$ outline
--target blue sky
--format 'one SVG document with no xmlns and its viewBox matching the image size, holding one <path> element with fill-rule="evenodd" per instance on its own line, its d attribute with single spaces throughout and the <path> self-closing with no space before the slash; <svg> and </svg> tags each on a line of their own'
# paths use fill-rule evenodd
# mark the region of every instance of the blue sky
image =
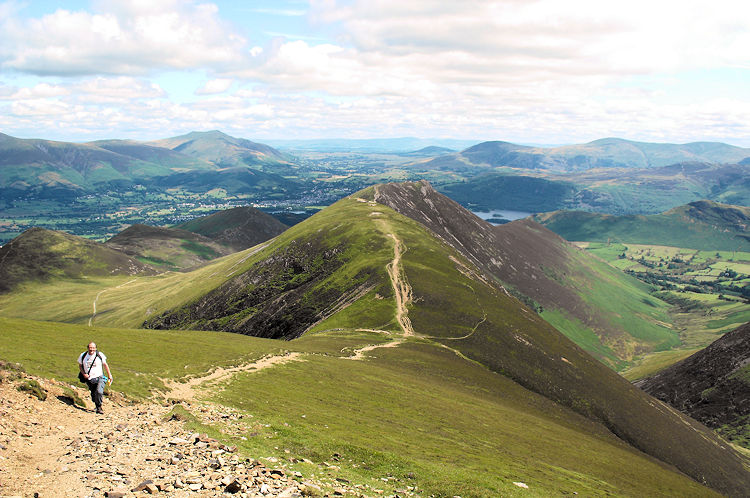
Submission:
<svg viewBox="0 0 750 498">
<path fill-rule="evenodd" d="M 558 144 L 584 142 L 609 136 L 656 142 L 722 141 L 750 148 L 750 6 L 736 0 L 695 1 L 491 0 L 438 1 L 424 0 L 349 0 L 214 2 L 131 0 L 66 1 L 0 0 L 0 132 L 16 136 L 78 141 L 106 138 L 156 139 L 197 130 L 219 129 L 230 134 L 255 140 L 282 138 L 373 138 L 411 136 Z"/>
</svg>

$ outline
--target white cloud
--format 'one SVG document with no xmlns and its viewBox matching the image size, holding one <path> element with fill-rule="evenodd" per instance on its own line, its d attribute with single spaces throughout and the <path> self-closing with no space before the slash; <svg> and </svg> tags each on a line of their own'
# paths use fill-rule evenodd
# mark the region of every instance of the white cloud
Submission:
<svg viewBox="0 0 750 498">
<path fill-rule="evenodd" d="M 244 58 L 245 40 L 220 18 L 216 5 L 171 1 L 167 2 L 139 1 L 123 2 L 103 1 L 95 3 L 101 10 L 97 13 L 59 9 L 53 13 L 39 18 L 25 20 L 12 16 L 0 22 L 0 67 L 38 75 L 143 74 L 156 70 L 208 67 L 223 68 Z"/>
<path fill-rule="evenodd" d="M 617 135 L 628 138 L 679 141 L 741 137 L 750 147 L 750 127 L 745 117 L 750 109 L 747 84 L 707 85 L 684 76 L 731 70 L 745 83 L 750 65 L 750 5 L 724 0 L 645 1 L 467 0 L 455 3 L 432 0 L 312 0 L 307 17 L 313 27 L 299 37 L 278 37 L 265 44 L 255 39 L 252 44 L 221 18 L 221 6 L 176 0 L 100 0 L 90 12 L 61 9 L 38 19 L 22 20 L 18 4 L 0 4 L 0 40 L 0 71 L 38 74 L 35 85 L 0 86 L 0 99 L 14 103 L 0 109 L 0 125 L 8 128 L 32 115 L 38 116 L 38 126 L 103 133 L 99 116 L 107 116 L 107 126 L 150 139 L 192 129 L 218 128 L 242 136 L 341 136 L 428 135 L 559 143 Z M 187 90 L 164 83 L 170 94 L 147 78 L 168 70 Z M 204 85 L 194 92 L 195 79 L 207 76 Z"/>
<path fill-rule="evenodd" d="M 198 95 L 210 95 L 222 93 L 226 91 L 230 88 L 233 83 L 233 79 L 223 78 L 218 78 L 207 81 L 204 86 L 199 89 L 195 92 Z"/>
<path fill-rule="evenodd" d="M 45 83 L 39 83 L 32 87 L 21 87 L 23 88 L 8 87 L 0 88 L 0 100 L 32 100 L 45 99 L 53 97 L 57 97 L 71 94 L 70 90 L 59 85 L 52 85 Z"/>
</svg>

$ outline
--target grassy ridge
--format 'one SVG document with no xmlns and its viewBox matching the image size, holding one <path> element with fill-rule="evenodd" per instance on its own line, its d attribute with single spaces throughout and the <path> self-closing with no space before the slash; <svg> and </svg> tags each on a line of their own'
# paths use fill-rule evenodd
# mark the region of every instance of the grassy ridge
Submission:
<svg viewBox="0 0 750 498">
<path fill-rule="evenodd" d="M 672 329 L 668 304 L 650 296 L 648 286 L 574 247 L 552 232 L 528 219 L 493 227 L 436 191 L 426 182 L 383 185 L 376 187 L 378 201 L 420 223 L 449 243 L 455 250 L 481 266 L 485 275 L 490 275 L 527 305 L 554 321 L 554 325 L 598 358 L 614 368 L 621 368 L 639 352 L 667 347 L 678 343 L 677 333 Z M 430 255 L 422 255 L 425 264 L 421 271 L 433 266 Z M 470 299 L 456 304 L 456 308 L 464 310 L 472 303 Z M 454 284 L 449 278 L 444 284 L 449 288 Z"/>
<path fill-rule="evenodd" d="M 29 230 L 0 249 L 0 293 L 7 293 L 19 285 L 27 282 L 42 281 L 59 278 L 79 278 L 87 276 L 102 276 L 111 275 L 154 274 L 153 270 L 124 254 L 94 242 L 62 232 L 35 228 Z"/>
</svg>

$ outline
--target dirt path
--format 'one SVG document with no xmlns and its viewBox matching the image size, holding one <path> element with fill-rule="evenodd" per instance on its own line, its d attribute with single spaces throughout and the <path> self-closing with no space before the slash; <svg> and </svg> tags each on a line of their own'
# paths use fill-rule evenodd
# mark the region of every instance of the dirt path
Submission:
<svg viewBox="0 0 750 498">
<path fill-rule="evenodd" d="M 171 408 L 171 403 L 131 403 L 115 393 L 105 399 L 103 416 L 94 414 L 87 388 L 73 387 L 87 405 L 86 410 L 65 402 L 64 384 L 53 380 L 37 379 L 48 392 L 47 400 L 42 401 L 17 390 L 14 382 L 0 382 L 0 496 L 61 496 L 100 497 L 114 491 L 123 492 L 123 496 L 144 496 L 144 492 L 131 493 L 132 489 L 149 479 L 161 487 L 160 496 L 221 496 L 230 479 L 243 476 L 242 486 L 254 497 L 265 484 L 266 496 L 300 496 L 303 485 L 263 470 L 261 464 L 248 468 L 227 448 L 215 441 L 198 444 L 197 435 L 186 431 L 181 421 L 165 419 Z M 170 390 L 165 397 L 183 401 L 188 408 L 205 389 L 213 388 L 237 373 L 257 371 L 300 359 L 301 353 L 290 353 L 283 355 L 271 356 L 233 368 L 219 368 L 204 376 L 190 379 L 187 383 L 166 382 Z M 198 415 L 209 421 L 232 416 L 227 408 L 209 403 L 201 403 Z M 223 455 L 222 472 L 215 464 L 217 455 Z M 193 479 L 196 490 L 189 489 L 188 479 Z"/>
<path fill-rule="evenodd" d="M 182 383 L 169 379 L 161 379 L 169 390 L 164 397 L 181 401 L 195 401 L 199 390 L 215 386 L 219 383 L 228 380 L 237 373 L 244 372 L 252 372 L 293 361 L 299 361 L 303 353 L 295 352 L 291 352 L 283 355 L 268 356 L 253 362 L 235 367 L 227 368 L 218 368 L 214 370 L 209 374 L 204 376 L 191 378 L 186 382 Z"/>
<path fill-rule="evenodd" d="M 359 349 L 354 350 L 354 355 L 346 357 L 342 357 L 342 359 L 353 360 L 362 360 L 366 357 L 365 353 L 372 351 L 379 348 L 392 348 L 398 346 L 404 342 L 404 338 L 400 338 L 387 343 L 369 345 Z"/>
<path fill-rule="evenodd" d="M 408 316 L 408 312 L 407 305 L 412 301 L 412 290 L 408 283 L 405 279 L 403 269 L 401 266 L 401 256 L 406 249 L 400 240 L 393 233 L 387 235 L 392 238 L 394 242 L 394 258 L 386 267 L 389 276 L 393 287 L 396 303 L 396 318 L 403 332 L 404 337 L 413 336 L 415 335 L 411 322 Z"/>
<path fill-rule="evenodd" d="M 136 281 L 138 279 L 133 279 L 129 281 L 112 288 L 105 289 L 97 293 L 97 294 L 93 302 L 93 313 L 88 322 L 88 326 L 91 327 L 94 319 L 97 313 L 97 303 L 100 297 L 103 293 L 108 291 L 112 289 L 117 289 Z"/>
</svg>

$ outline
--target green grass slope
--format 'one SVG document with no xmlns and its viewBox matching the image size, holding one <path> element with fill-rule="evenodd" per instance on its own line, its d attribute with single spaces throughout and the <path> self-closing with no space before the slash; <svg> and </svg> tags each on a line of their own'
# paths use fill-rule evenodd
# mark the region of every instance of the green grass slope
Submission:
<svg viewBox="0 0 750 498">
<path fill-rule="evenodd" d="M 252 207 L 245 206 L 222 211 L 206 216 L 194 219 L 173 227 L 196 233 L 212 239 L 221 244 L 230 247 L 236 251 L 247 249 L 272 238 L 285 231 L 288 227 L 272 216 Z"/>
<path fill-rule="evenodd" d="M 278 239 L 285 249 L 276 249 L 268 259 L 283 262 L 281 267 L 292 270 L 280 280 L 267 282 L 250 269 L 244 288 L 236 284 L 221 286 L 217 292 L 149 321 L 150 326 L 186 327 L 208 323 L 227 325 L 246 333 L 266 334 L 268 321 L 263 313 L 244 306 L 249 316 L 241 316 L 226 304 L 248 297 L 247 290 L 263 295 L 275 286 L 277 296 L 300 303 L 298 308 L 289 305 L 273 313 L 286 319 L 278 329 L 293 337 L 312 326 L 310 332 L 343 329 L 377 329 L 398 332 L 399 323 L 394 318 L 393 301 L 399 294 L 390 287 L 382 270 L 392 256 L 391 233 L 407 248 L 403 256 L 403 272 L 410 285 L 413 301 L 407 313 L 416 333 L 458 351 L 523 386 L 604 426 L 629 444 L 723 490 L 734 493 L 750 483 L 740 457 L 726 448 L 709 430 L 660 405 L 586 353 L 504 291 L 483 279 L 475 266 L 457 252 L 437 240 L 425 227 L 374 201 L 376 189 L 369 189 L 355 198 L 346 199 L 286 232 Z M 324 268 L 309 260 L 289 258 L 306 246 L 316 255 L 341 248 L 340 257 L 325 256 L 325 260 L 337 260 L 333 267 Z M 316 298 L 331 290 L 335 281 L 337 292 L 327 297 L 335 303 L 351 301 L 350 306 L 320 306 Z M 207 318 L 202 312 L 213 307 L 215 313 Z M 713 455 L 707 459 L 695 459 L 694 454 Z M 681 440 L 680 448 L 674 448 L 673 440 Z M 347 245 L 338 246 L 345 236 Z"/>
<path fill-rule="evenodd" d="M 286 351 L 301 352 L 301 360 L 236 377 L 214 394 L 214 400 L 233 408 L 251 424 L 244 429 L 231 421 L 200 429 L 236 445 L 250 457 L 294 458 L 298 463 L 289 466 L 305 475 L 319 472 L 324 460 L 337 465 L 324 471 L 331 477 L 390 493 L 411 486 L 424 496 L 557 496 L 576 493 L 583 496 L 715 496 L 710 490 L 625 444 L 600 425 L 590 421 L 507 379 L 428 341 L 416 341 L 397 347 L 370 351 L 365 361 L 350 360 L 351 350 L 384 340 L 377 333 L 337 331 L 313 334 L 284 343 L 236 334 L 99 328 L 0 318 L 0 358 L 22 363 L 30 373 L 75 383 L 75 358 L 92 338 L 107 355 L 116 380 L 112 389 L 140 399 L 164 388 L 162 381 L 204 374 L 216 366 L 228 367 Z M 529 489 L 519 488 L 514 482 L 525 483 Z M 159 361 L 154 361 L 153 351 L 159 351 Z"/>
<path fill-rule="evenodd" d="M 65 233 L 33 227 L 0 248 L 0 293 L 6 293 L 20 285 L 32 285 L 61 278 L 68 279 L 81 279 L 89 276 L 98 277 L 113 275 L 144 275 L 153 274 L 154 270 L 147 265 L 120 252 L 93 241 Z"/>
<path fill-rule="evenodd" d="M 157 268 L 172 270 L 182 270 L 194 267 L 206 262 L 231 253 L 231 249 L 199 234 L 175 228 L 157 227 L 138 224 L 131 226 L 105 242 L 106 246 L 124 253 Z"/>
<path fill-rule="evenodd" d="M 502 437 L 492 424 L 518 419 L 535 428 L 517 451 L 498 463 L 518 459 L 528 467 L 539 469 L 539 448 L 551 446 L 560 428 L 547 424 L 556 418 L 571 429 L 546 461 L 568 479 L 583 480 L 587 489 L 608 489 L 615 473 L 639 486 L 636 472 L 622 470 L 631 464 L 618 461 L 615 469 L 591 471 L 593 476 L 575 462 L 578 453 L 582 462 L 595 460 L 596 444 L 585 459 L 577 433 L 598 434 L 629 452 L 643 453 L 666 464 L 720 492 L 740 496 L 750 485 L 745 461 L 708 430 L 643 393 L 585 352 L 509 294 L 473 262 L 435 236 L 421 224 L 376 201 L 374 188 L 342 200 L 290 229 L 266 245 L 221 258 L 195 272 L 141 278 L 118 285 L 113 277 L 89 285 L 88 294 L 69 308 L 67 319 L 82 322 L 91 316 L 90 299 L 98 299 L 95 325 L 116 325 L 140 323 L 183 330 L 195 326 L 273 337 L 303 337 L 287 343 L 291 349 L 296 343 L 320 359 L 319 366 L 302 384 L 299 372 L 292 373 L 294 393 L 312 393 L 311 408 L 351 392 L 354 400 L 341 408 L 339 400 L 327 410 L 334 419 L 341 410 L 362 414 L 362 420 L 387 421 L 388 435 L 379 436 L 385 447 L 374 447 L 379 462 L 404 454 L 402 440 L 418 420 L 427 433 L 431 452 L 455 446 L 460 446 L 467 417 L 451 425 L 462 407 L 448 403 L 459 395 L 450 385 L 437 392 L 425 417 L 418 416 L 429 391 L 416 398 L 417 405 L 405 412 L 391 404 L 394 396 L 406 403 L 407 395 L 447 381 L 433 379 L 435 374 L 469 384 L 465 391 L 475 393 L 465 409 L 482 404 L 472 442 L 490 438 L 487 454 L 500 453 L 515 435 L 510 427 Z M 329 356 L 352 351 L 364 334 L 366 344 L 390 342 L 396 356 L 385 368 L 425 353 L 421 360 L 410 363 L 405 376 L 392 376 L 383 384 L 376 369 L 359 374 L 323 364 Z M 297 411 L 307 404 L 296 402 L 252 409 L 299 414 L 274 426 L 271 438 L 288 436 L 284 441 L 306 441 L 316 429 L 321 438 L 308 444 L 317 453 L 331 447 L 323 426 L 309 425 Z M 471 464 L 457 479 L 494 479 L 470 477 L 479 470 L 489 476 L 499 470 L 468 447 Z M 366 461 L 362 448 L 370 448 L 371 429 L 349 442 L 353 462 Z M 225 394 L 237 397 L 228 402 L 247 408 L 257 406 L 244 385 Z M 423 460 L 415 472 L 431 475 L 434 490 L 446 474 Z M 484 496 L 501 494 L 512 486 L 495 481 L 483 484 Z M 20 308 L 16 297 L 0 300 L 3 315 Z M 533 471 L 548 495 L 567 488 L 547 488 L 545 471 Z M 69 305 L 46 292 L 46 300 L 56 302 L 55 319 L 62 319 L 60 309 Z M 331 398 L 330 388 L 308 386 L 308 382 L 331 383 L 343 392 Z M 537 400 L 542 408 L 521 416 L 529 400 Z M 289 378 L 267 388 L 270 396 L 290 383 Z M 679 488 L 675 494 L 702 494 L 697 488 Z M 388 393 L 388 385 L 402 385 L 401 395 Z M 459 372 L 466 362 L 472 367 L 464 378 Z M 643 486 L 664 489 L 653 481 L 643 481 Z M 444 428 L 445 438 L 434 432 L 437 424 Z M 480 372 L 499 382 L 477 379 Z M 366 397 L 369 388 L 369 407 L 358 400 Z M 349 378 L 360 387 L 338 382 Z M 306 426 L 298 433 L 292 432 L 298 423 Z M 463 466 L 460 452 L 454 465 Z M 36 299 L 44 300 L 43 293 L 37 289 Z M 34 312 L 46 306 L 37 303 Z M 395 461 L 395 470 L 405 468 Z"/>
<path fill-rule="evenodd" d="M 610 241 L 682 247 L 703 250 L 736 251 L 750 251 L 750 236 L 747 228 L 750 223 L 750 207 L 726 205 L 704 200 L 689 203 L 658 215 L 636 216 L 616 216 L 570 211 L 559 211 L 535 216 L 535 220 L 566 239 L 573 241 L 606 242 Z"/>
</svg>

